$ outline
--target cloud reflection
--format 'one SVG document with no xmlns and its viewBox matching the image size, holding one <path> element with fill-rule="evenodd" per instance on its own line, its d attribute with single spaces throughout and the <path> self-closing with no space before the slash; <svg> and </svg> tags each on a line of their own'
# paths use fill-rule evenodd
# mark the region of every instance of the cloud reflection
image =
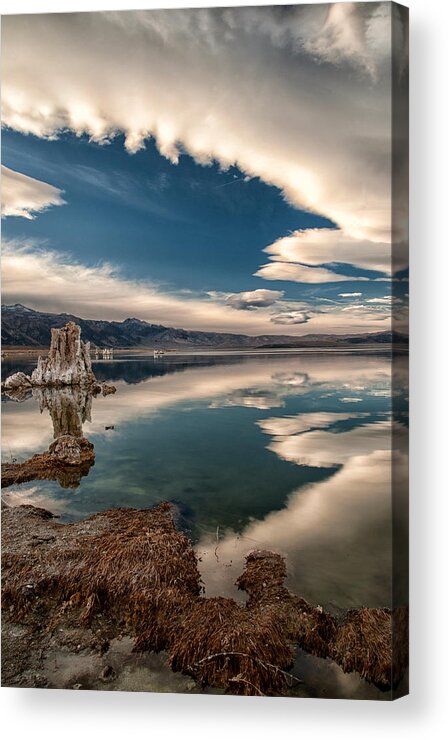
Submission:
<svg viewBox="0 0 448 740">
<path fill-rule="evenodd" d="M 207 367 L 192 367 L 183 371 L 150 378 L 136 385 L 129 385 L 120 380 L 114 381 L 119 391 L 112 397 L 100 397 L 95 400 L 91 421 L 84 424 L 84 432 L 87 437 L 94 435 L 107 436 L 106 426 L 115 425 L 117 432 L 123 424 L 158 414 L 169 408 L 185 403 L 204 402 L 213 407 L 239 406 L 263 409 L 282 407 L 287 397 L 318 390 L 336 390 L 352 386 L 385 387 L 390 381 L 390 367 L 388 358 L 352 355 L 291 353 L 287 355 L 272 354 L 267 362 L 265 357 L 244 357 L 240 363 L 224 364 Z M 2 451 L 7 457 L 10 450 L 16 455 L 29 456 L 48 447 L 52 439 L 52 426 L 47 414 L 39 415 L 35 401 L 31 399 L 21 404 L 8 401 L 3 406 Z"/>
</svg>

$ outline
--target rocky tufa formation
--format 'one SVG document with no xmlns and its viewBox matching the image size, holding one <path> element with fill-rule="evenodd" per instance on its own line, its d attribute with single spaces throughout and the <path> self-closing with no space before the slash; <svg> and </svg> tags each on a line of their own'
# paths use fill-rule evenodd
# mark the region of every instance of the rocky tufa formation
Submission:
<svg viewBox="0 0 448 740">
<path fill-rule="evenodd" d="M 87 388 L 94 394 L 102 392 L 104 396 L 115 392 L 115 387 L 107 384 L 99 384 L 92 370 L 90 351 L 90 343 L 81 341 L 81 328 L 70 320 L 63 328 L 51 328 L 51 343 L 48 357 L 39 356 L 37 365 L 30 377 L 22 372 L 16 373 L 7 378 L 2 385 L 2 391 L 13 397 L 18 396 L 24 392 L 33 388 L 48 388 L 79 387 Z"/>
<path fill-rule="evenodd" d="M 77 437 L 83 437 L 83 423 L 91 420 L 93 394 L 89 388 L 79 386 L 73 387 L 68 387 L 61 388 L 34 388 L 32 392 L 33 398 L 38 401 L 40 412 L 48 411 L 52 421 L 54 439 L 66 435 Z"/>
<path fill-rule="evenodd" d="M 10 393 L 14 396 L 15 393 L 19 393 L 27 390 L 31 390 L 32 386 L 31 380 L 29 376 L 22 372 L 18 372 L 8 377 L 2 385 L 2 392 Z"/>
<path fill-rule="evenodd" d="M 37 367 L 33 372 L 30 379 L 33 386 L 55 386 L 74 385 L 89 386 L 97 383 L 91 364 L 90 351 L 90 343 L 81 341 L 81 328 L 73 322 L 68 322 L 63 328 L 51 330 L 51 343 L 48 358 L 39 357 Z"/>
</svg>

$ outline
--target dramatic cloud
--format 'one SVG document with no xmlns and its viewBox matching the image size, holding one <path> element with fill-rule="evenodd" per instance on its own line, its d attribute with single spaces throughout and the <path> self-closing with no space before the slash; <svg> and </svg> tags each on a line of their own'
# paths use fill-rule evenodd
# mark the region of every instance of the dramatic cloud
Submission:
<svg viewBox="0 0 448 740">
<path fill-rule="evenodd" d="M 62 199 L 62 191 L 51 185 L 10 169 L 2 165 L 1 169 L 2 189 L 2 200 L 1 213 L 3 217 L 13 216 L 33 219 L 36 213 L 44 210 L 53 205 L 62 205 L 66 202 Z"/>
<path fill-rule="evenodd" d="M 328 216 L 342 231 L 343 241 L 329 244 L 318 259 L 307 250 L 308 260 L 294 254 L 292 277 L 274 277 L 274 268 L 263 268 L 262 278 L 326 282 L 330 271 L 317 267 L 311 272 L 295 262 L 315 265 L 357 257 L 354 264 L 387 271 L 387 250 L 391 229 L 390 159 L 391 149 L 390 122 L 391 91 L 390 72 L 391 13 L 400 14 L 390 3 L 335 4 L 331 5 L 180 10 L 9 16 L 3 19 L 3 123 L 21 132 L 51 139 L 67 129 L 101 143 L 122 132 L 130 153 L 144 146 L 145 140 L 153 136 L 161 153 L 175 163 L 184 150 L 204 165 L 215 159 L 224 167 L 236 163 L 246 176 L 256 176 L 280 189 L 291 203 Z M 359 248 L 349 240 L 372 241 L 378 244 L 377 250 Z M 282 253 L 272 258 L 287 262 Z"/>
<path fill-rule="evenodd" d="M 234 308 L 241 310 L 254 310 L 254 309 L 270 307 L 284 295 L 284 291 L 279 291 L 263 289 L 256 289 L 256 290 L 230 294 L 226 299 L 226 303 Z"/>
</svg>

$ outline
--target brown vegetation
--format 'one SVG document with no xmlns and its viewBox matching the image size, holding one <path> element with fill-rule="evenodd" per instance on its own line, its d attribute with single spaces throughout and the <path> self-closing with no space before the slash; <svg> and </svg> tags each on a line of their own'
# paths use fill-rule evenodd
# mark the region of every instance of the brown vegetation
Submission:
<svg viewBox="0 0 448 740">
<path fill-rule="evenodd" d="M 245 570 L 237 583 L 249 596 L 246 606 L 229 599 L 200 597 L 201 583 L 195 554 L 189 539 L 175 529 L 170 505 L 163 504 L 151 510 L 116 509 L 97 514 L 82 522 L 64 525 L 57 523 L 49 512 L 29 506 L 4 509 L 3 516 L 3 604 L 13 622 L 33 625 L 42 632 L 69 625 L 95 625 L 96 633 L 107 641 L 123 631 L 135 637 L 135 650 L 168 650 L 171 668 L 191 675 L 201 684 L 222 688 L 230 693 L 280 695 L 287 692 L 289 677 L 287 671 L 294 659 L 293 642 L 313 654 L 334 659 L 347 671 L 356 670 L 369 680 L 388 688 L 391 683 L 391 614 L 389 610 L 351 609 L 340 627 L 331 615 L 289 592 L 283 585 L 286 570 L 283 558 L 273 553 L 258 550 L 248 556 Z"/>
</svg>

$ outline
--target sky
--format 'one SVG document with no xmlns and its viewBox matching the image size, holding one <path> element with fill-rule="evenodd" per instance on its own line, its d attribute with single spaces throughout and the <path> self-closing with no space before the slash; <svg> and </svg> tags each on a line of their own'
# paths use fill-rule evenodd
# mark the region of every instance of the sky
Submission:
<svg viewBox="0 0 448 740">
<path fill-rule="evenodd" d="M 131 316 L 167 326 L 251 334 L 355 333 L 390 330 L 392 304 L 398 318 L 408 304 L 406 215 L 395 220 L 392 260 L 391 185 L 391 23 L 396 23 L 395 48 L 401 75 L 406 76 L 407 42 L 396 10 L 388 3 L 337 3 L 325 5 L 9 16 L 3 18 L 2 205 L 3 303 L 20 303 L 39 310 L 73 313 L 84 318 L 123 320 Z"/>
</svg>

